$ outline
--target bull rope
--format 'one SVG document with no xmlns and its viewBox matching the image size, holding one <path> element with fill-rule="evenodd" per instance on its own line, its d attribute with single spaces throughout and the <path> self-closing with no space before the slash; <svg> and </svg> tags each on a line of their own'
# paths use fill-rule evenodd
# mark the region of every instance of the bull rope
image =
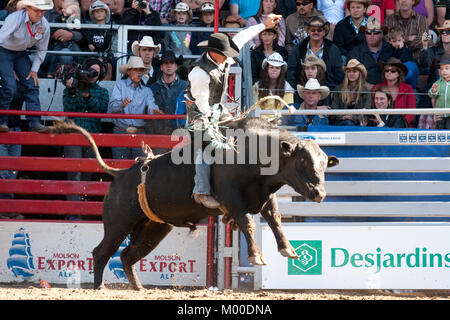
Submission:
<svg viewBox="0 0 450 320">
<path fill-rule="evenodd" d="M 140 171 L 141 171 L 141 182 L 137 188 L 138 198 L 140 206 L 145 215 L 152 221 L 162 224 L 167 224 L 157 216 L 150 207 L 148 203 L 146 189 L 146 177 L 149 167 L 149 162 L 159 157 L 160 155 L 155 156 L 152 151 L 150 147 L 142 142 L 142 147 L 145 157 L 137 157 L 134 162 L 139 162 L 143 161 Z"/>
</svg>

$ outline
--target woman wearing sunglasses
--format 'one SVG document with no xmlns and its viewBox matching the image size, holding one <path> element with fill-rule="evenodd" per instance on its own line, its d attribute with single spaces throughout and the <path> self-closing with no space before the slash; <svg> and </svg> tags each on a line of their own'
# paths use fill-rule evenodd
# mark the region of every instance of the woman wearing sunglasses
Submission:
<svg viewBox="0 0 450 320">
<path fill-rule="evenodd" d="M 382 71 L 382 77 L 383 81 L 372 88 L 373 93 L 379 86 L 386 86 L 392 96 L 394 108 L 397 109 L 416 108 L 416 103 L 415 94 L 412 86 L 404 82 L 405 76 L 408 72 L 407 68 L 398 58 L 391 57 L 386 62 L 380 61 L 379 65 Z M 417 126 L 415 122 L 415 115 L 404 115 L 409 127 L 413 128 Z"/>
</svg>

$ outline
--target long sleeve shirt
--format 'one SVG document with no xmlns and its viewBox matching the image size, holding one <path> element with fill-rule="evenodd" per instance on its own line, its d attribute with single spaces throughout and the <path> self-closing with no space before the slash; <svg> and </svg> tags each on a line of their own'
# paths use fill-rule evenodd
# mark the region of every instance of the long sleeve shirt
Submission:
<svg viewBox="0 0 450 320">
<path fill-rule="evenodd" d="M 19 10 L 7 16 L 1 29 L 0 30 L 0 46 L 8 50 L 15 51 L 24 51 L 29 48 L 35 46 L 37 50 L 32 63 L 31 71 L 37 72 L 40 66 L 44 60 L 46 55 L 50 36 L 50 25 L 44 17 L 39 21 L 33 24 L 29 19 L 26 10 Z M 29 25 L 31 32 L 27 29 Z M 33 38 L 32 34 L 36 35 Z"/>
<path fill-rule="evenodd" d="M 153 114 L 155 109 L 159 109 L 155 102 L 152 90 L 144 85 L 140 82 L 135 89 L 134 84 L 129 78 L 125 79 L 116 81 L 112 90 L 108 107 L 108 113 L 142 114 Z M 132 126 L 140 128 L 145 126 L 145 121 L 142 119 L 113 119 L 112 121 L 114 125 L 120 128 L 125 129 L 130 126 Z M 126 107 L 122 108 L 121 106 L 126 97 L 132 100 Z"/>
<path fill-rule="evenodd" d="M 101 113 L 106 113 L 108 108 L 109 94 L 107 89 L 101 87 L 97 84 L 93 84 L 89 91 L 90 95 L 87 99 L 83 97 L 81 93 L 77 91 L 75 95 L 70 94 L 67 89 L 64 90 L 63 95 L 63 99 L 64 111 L 69 112 L 78 112 Z M 88 131 L 92 133 L 101 133 L 101 118 L 73 118 L 74 122 Z"/>
<path fill-rule="evenodd" d="M 430 98 L 435 99 L 436 99 L 436 103 L 435 107 L 438 108 L 450 108 L 450 82 L 444 81 L 446 80 L 442 77 L 433 84 L 438 84 L 438 89 L 434 94 L 431 87 L 430 90 L 429 88 L 428 94 Z M 445 114 L 442 116 L 446 117 L 450 117 L 450 114 Z"/>
<path fill-rule="evenodd" d="M 203 113 L 209 116 L 210 112 L 209 97 L 209 89 L 210 75 L 204 71 L 204 70 L 197 66 L 191 70 L 188 76 L 191 86 L 191 94 L 195 101 L 197 108 Z M 259 33 L 265 29 L 265 26 L 263 23 L 255 25 L 241 31 L 233 37 L 233 41 L 240 50 L 244 45 Z M 224 63 L 217 65 L 218 68 L 223 71 L 225 68 L 229 68 L 235 63 L 235 59 L 228 57 Z M 208 59 L 215 63 L 207 53 L 206 53 Z"/>
</svg>

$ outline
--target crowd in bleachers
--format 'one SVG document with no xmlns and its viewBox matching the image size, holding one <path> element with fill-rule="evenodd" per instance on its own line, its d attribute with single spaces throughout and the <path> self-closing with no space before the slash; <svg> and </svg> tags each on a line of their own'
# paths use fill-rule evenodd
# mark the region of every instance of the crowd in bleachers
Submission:
<svg viewBox="0 0 450 320">
<path fill-rule="evenodd" d="M 450 17 L 447 8 L 450 4 L 448 0 L 332 0 L 220 0 L 220 26 L 232 28 L 245 28 L 264 22 L 268 14 L 281 14 L 280 24 L 263 31 L 250 41 L 253 92 L 255 101 L 270 95 L 276 95 L 300 109 L 423 108 L 446 108 L 450 97 L 447 87 L 450 82 Z M 65 111 L 173 114 L 184 112 L 183 96 L 191 60 L 182 56 L 199 55 L 204 52 L 199 43 L 208 39 L 212 32 L 196 31 L 192 27 L 214 27 L 214 0 L 54 0 L 51 9 L 28 11 L 29 6 L 38 0 L 0 1 L 0 18 L 7 26 L 25 10 L 31 14 L 42 14 L 45 18 L 37 30 L 28 27 L 28 31 L 38 43 L 47 23 L 65 23 L 67 27 L 50 27 L 47 50 L 67 52 L 64 56 L 47 54 L 44 59 L 34 58 L 31 68 L 41 78 L 62 77 L 61 67 L 77 62 L 87 71 L 91 72 L 88 90 L 72 90 L 71 85 L 74 79 L 64 79 L 65 89 L 63 103 Z M 357 115 L 323 116 L 292 116 L 283 118 L 283 124 L 300 126 L 315 125 L 366 126 L 405 128 L 450 129 L 450 118 L 445 115 L 385 115 L 361 116 Z M 10 79 L 2 75 L 2 86 L 10 88 L 6 97 L 3 89 L 0 99 L 3 108 L 12 101 L 10 108 L 20 108 L 23 100 L 10 100 L 14 97 L 23 97 L 29 110 L 40 109 L 26 94 L 30 76 L 36 82 L 38 77 L 30 72 L 26 82 L 24 70 L 14 70 L 18 77 Z M 151 121 L 115 119 L 111 131 L 117 133 L 169 133 L 179 125 L 179 121 Z M 86 28 L 85 24 L 187 27 L 186 30 L 169 31 L 129 30 L 127 52 L 118 52 L 118 36 L 113 28 L 93 29 Z M 102 126 L 99 119 L 77 118 L 75 122 L 92 132 L 102 132 Z M 0 131 L 18 131 L 21 127 L 16 117 L 1 117 Z M 141 151 L 115 147 L 112 154 L 116 158 L 135 158 Z M 111 52 L 130 56 L 127 62 L 118 68 L 123 78 L 116 80 L 116 61 Z M 66 156 L 92 156 L 85 148 L 66 148 Z M 29 118 L 29 129 L 45 133 L 45 126 L 38 125 L 39 118 Z M 269 100 L 261 105 L 261 109 L 282 109 L 282 103 Z M 98 57 L 86 59 L 69 53 L 81 51 L 100 53 Z M 102 80 L 116 81 L 110 95 L 101 85 Z M 234 79 L 231 75 L 228 84 L 229 101 L 233 101 Z M 18 152 L 1 145 L 0 156 Z M 0 33 L 0 46 L 7 48 L 8 36 Z M 0 54 L 2 60 L 9 51 L 1 49 Z M 70 179 L 81 179 L 79 173 Z"/>
</svg>

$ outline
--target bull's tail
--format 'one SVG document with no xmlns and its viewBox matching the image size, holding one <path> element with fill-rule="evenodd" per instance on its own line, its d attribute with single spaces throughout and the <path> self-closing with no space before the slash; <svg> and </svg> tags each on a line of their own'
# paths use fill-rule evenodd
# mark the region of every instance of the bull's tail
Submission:
<svg viewBox="0 0 450 320">
<path fill-rule="evenodd" d="M 60 134 L 77 133 L 81 133 L 89 142 L 92 147 L 95 154 L 96 159 L 103 170 L 107 173 L 115 177 L 120 172 L 124 170 L 124 169 L 115 168 L 111 167 L 104 162 L 98 150 L 98 148 L 90 133 L 81 127 L 75 124 L 73 121 L 69 120 L 65 122 L 59 119 L 56 119 L 53 126 L 49 128 L 51 134 Z"/>
</svg>

